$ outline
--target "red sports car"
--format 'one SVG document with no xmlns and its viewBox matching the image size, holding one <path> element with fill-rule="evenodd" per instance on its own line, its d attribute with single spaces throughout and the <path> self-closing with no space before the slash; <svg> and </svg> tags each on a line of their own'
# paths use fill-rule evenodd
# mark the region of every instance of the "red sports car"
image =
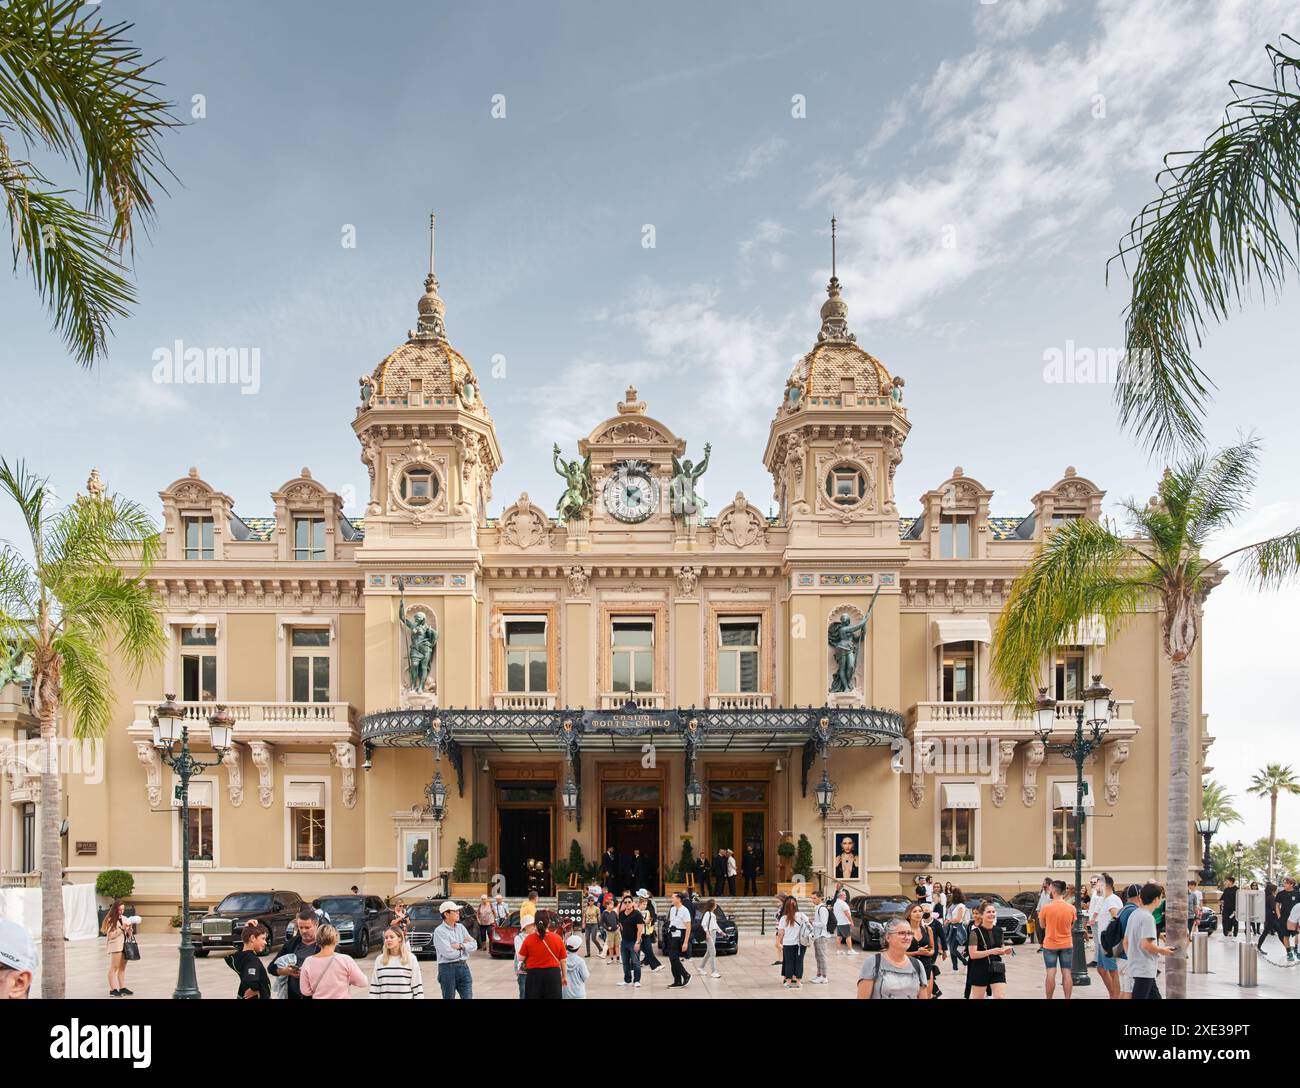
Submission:
<svg viewBox="0 0 1300 1088">
<path fill-rule="evenodd" d="M 488 940 L 489 955 L 493 958 L 514 958 L 514 940 L 519 931 L 520 915 L 517 910 L 509 915 L 507 922 L 503 925 L 492 925 Z M 557 920 L 555 931 L 566 940 L 573 928 L 573 922 Z"/>
</svg>

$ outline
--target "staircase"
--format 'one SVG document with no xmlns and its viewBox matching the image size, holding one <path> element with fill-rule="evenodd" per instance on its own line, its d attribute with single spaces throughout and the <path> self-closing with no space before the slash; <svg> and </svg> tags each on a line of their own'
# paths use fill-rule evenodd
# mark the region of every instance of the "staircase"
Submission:
<svg viewBox="0 0 1300 1088">
<path fill-rule="evenodd" d="M 757 896 L 715 897 L 717 903 L 725 915 L 736 923 L 742 937 L 773 936 L 777 905 L 774 894 Z M 670 904 L 670 896 L 653 896 L 654 903 L 661 917 L 666 915 Z M 557 901 L 555 896 L 539 897 L 538 903 L 539 909 L 556 910 Z M 505 901 L 512 911 L 518 910 L 524 900 L 518 897 L 507 897 Z M 811 899 L 800 899 L 800 909 L 809 914 L 811 907 Z"/>
</svg>

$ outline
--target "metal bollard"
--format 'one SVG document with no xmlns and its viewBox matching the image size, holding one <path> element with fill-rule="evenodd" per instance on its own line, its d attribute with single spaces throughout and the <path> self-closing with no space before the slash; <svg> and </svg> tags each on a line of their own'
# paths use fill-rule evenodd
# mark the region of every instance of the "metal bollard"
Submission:
<svg viewBox="0 0 1300 1088">
<path fill-rule="evenodd" d="M 1208 955 L 1208 933 L 1197 931 L 1191 935 L 1191 973 L 1196 974 L 1209 974 Z"/>
<path fill-rule="evenodd" d="M 1239 976 L 1238 983 L 1239 987 L 1256 988 L 1258 984 L 1257 980 L 1258 968 L 1258 953 L 1252 941 L 1248 939 L 1238 941 L 1238 962 Z"/>
</svg>

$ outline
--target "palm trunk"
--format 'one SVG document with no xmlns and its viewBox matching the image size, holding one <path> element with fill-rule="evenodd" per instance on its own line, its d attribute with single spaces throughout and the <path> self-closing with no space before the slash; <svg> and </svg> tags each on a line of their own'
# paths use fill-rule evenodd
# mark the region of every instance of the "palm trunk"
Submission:
<svg viewBox="0 0 1300 1088">
<path fill-rule="evenodd" d="M 41 829 L 41 876 L 42 930 L 41 943 L 42 997 L 46 999 L 63 999 L 65 990 L 64 912 L 62 899 L 61 826 L 61 785 L 58 771 L 57 740 L 54 703 L 42 699 L 39 713 L 42 744 L 41 797 L 40 813 Z"/>
<path fill-rule="evenodd" d="M 1274 878 L 1274 861 L 1276 854 L 1276 818 L 1278 795 L 1278 791 L 1275 787 L 1270 794 L 1271 809 L 1269 841 L 1269 850 L 1266 864 L 1267 882 L 1271 883 Z"/>
<path fill-rule="evenodd" d="M 1175 656 L 1171 663 L 1170 773 L 1167 822 L 1166 920 L 1166 940 L 1176 951 L 1165 960 L 1166 997 L 1173 999 L 1186 998 L 1186 986 L 1188 933 L 1187 926 L 1187 883 L 1189 870 L 1190 766 L 1189 728 L 1190 724 L 1190 662 L 1187 656 Z"/>
</svg>

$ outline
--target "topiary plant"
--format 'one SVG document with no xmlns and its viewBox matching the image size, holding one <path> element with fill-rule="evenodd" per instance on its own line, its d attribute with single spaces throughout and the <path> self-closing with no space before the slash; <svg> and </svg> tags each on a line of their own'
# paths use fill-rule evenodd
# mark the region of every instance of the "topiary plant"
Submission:
<svg viewBox="0 0 1300 1088">
<path fill-rule="evenodd" d="M 484 859 L 488 856 L 488 849 L 486 845 L 480 842 L 469 843 L 467 854 L 469 861 L 470 872 L 472 873 L 478 868 L 478 862 Z"/>
<path fill-rule="evenodd" d="M 468 882 L 471 874 L 471 863 L 469 855 L 469 845 L 465 837 L 460 837 L 458 842 L 453 864 L 453 880 L 460 882 Z"/>
<path fill-rule="evenodd" d="M 114 869 L 101 872 L 96 879 L 96 894 L 108 898 L 124 898 L 132 894 L 134 887 L 134 879 L 131 873 L 123 870 Z"/>
<path fill-rule="evenodd" d="M 795 857 L 795 845 L 787 841 L 784 841 L 778 845 L 777 852 L 780 857 L 788 859 Z"/>
<path fill-rule="evenodd" d="M 676 867 L 677 875 L 674 882 L 685 882 L 695 869 L 695 858 L 691 839 L 683 836 L 680 856 Z"/>
<path fill-rule="evenodd" d="M 814 862 L 812 845 L 806 835 L 800 834 L 797 849 L 795 855 L 794 870 L 796 874 L 806 880 L 811 877 Z"/>
</svg>

